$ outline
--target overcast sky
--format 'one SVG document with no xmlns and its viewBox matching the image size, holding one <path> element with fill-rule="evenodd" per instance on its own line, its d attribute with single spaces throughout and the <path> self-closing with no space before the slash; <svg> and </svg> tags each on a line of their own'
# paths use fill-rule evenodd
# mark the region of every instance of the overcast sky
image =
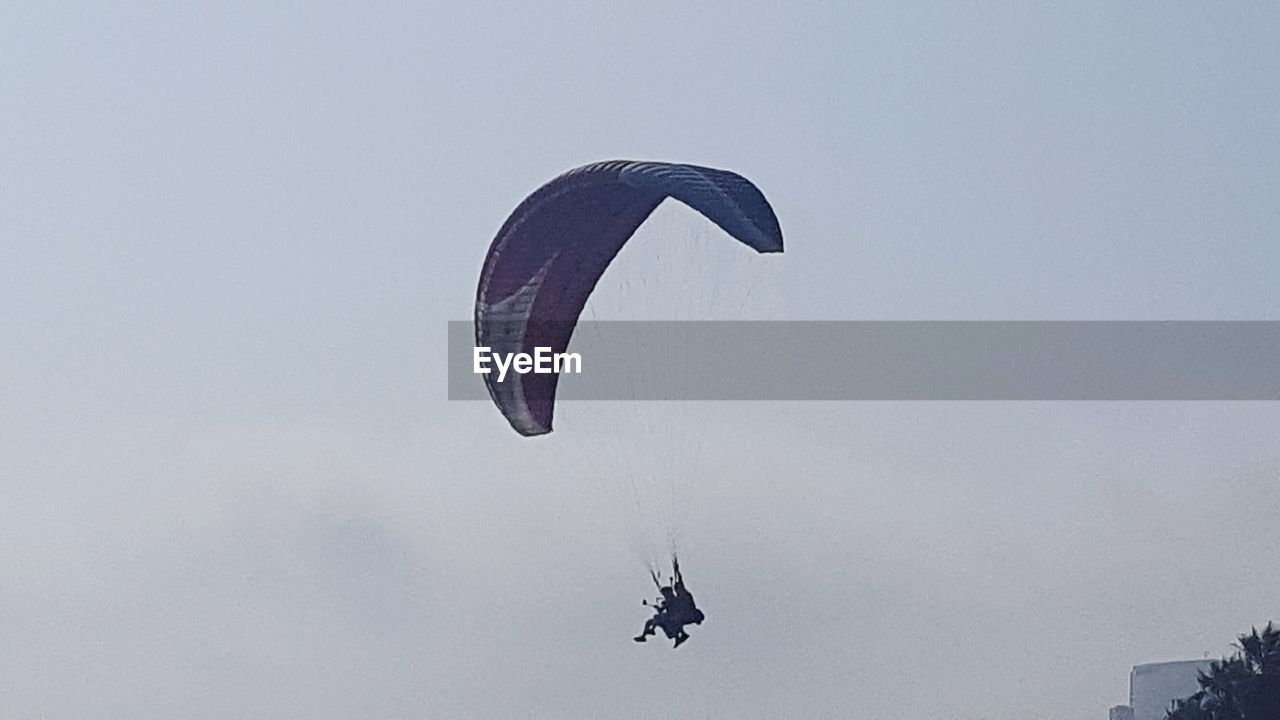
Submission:
<svg viewBox="0 0 1280 720">
<path fill-rule="evenodd" d="M 753 179 L 773 201 L 788 243 L 747 317 L 794 319 L 1277 319 L 1280 211 L 1280 7 L 1273 3 L 893 3 L 222 3 L 3 3 L 0 45 L 0 717 L 27 718 L 846 717 L 930 720 L 1086 720 L 1125 700 L 1133 663 L 1221 654 L 1250 625 L 1280 619 L 1273 552 L 1280 544 L 1280 406 L 1263 403 L 813 403 L 707 406 L 683 416 L 699 447 L 682 530 L 690 583 L 709 619 L 680 650 L 632 643 L 651 586 L 633 552 L 619 480 L 584 460 L 612 427 L 580 422 L 539 441 L 518 438 L 490 405 L 445 401 L 445 322 L 468 319 L 486 244 L 520 198 L 563 169 L 605 158 L 665 159 L 731 168 Z"/>
</svg>

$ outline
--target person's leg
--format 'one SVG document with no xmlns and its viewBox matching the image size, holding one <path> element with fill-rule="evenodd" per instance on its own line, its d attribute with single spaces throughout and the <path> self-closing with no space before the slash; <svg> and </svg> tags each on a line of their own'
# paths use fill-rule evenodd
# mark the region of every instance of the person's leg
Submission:
<svg viewBox="0 0 1280 720">
<path fill-rule="evenodd" d="M 654 620 L 651 619 L 646 621 L 644 628 L 641 634 L 633 639 L 637 642 L 645 642 L 648 636 L 654 634 Z"/>
</svg>

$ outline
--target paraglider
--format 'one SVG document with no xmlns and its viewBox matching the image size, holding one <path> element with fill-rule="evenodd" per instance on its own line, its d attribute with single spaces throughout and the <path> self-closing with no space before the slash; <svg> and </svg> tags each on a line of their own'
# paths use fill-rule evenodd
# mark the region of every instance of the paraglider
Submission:
<svg viewBox="0 0 1280 720">
<path fill-rule="evenodd" d="M 476 345 L 505 356 L 519 353 L 532 354 L 541 346 L 557 354 L 565 352 L 578 319 L 596 283 L 629 238 L 662 201 L 671 197 L 698 211 L 738 241 L 762 254 L 783 252 L 781 228 L 766 198 L 750 181 L 732 172 L 691 165 L 657 162 L 608 161 L 583 166 L 558 176 L 526 198 L 505 222 L 489 248 L 481 272 L 474 310 Z M 551 433 L 558 374 L 515 375 L 499 382 L 496 370 L 483 375 L 490 396 L 510 425 L 523 436 Z"/>
<path fill-rule="evenodd" d="M 655 616 L 646 621 L 642 633 L 633 639 L 637 642 L 646 642 L 648 636 L 653 635 L 656 628 L 661 628 L 668 639 L 674 640 L 673 649 L 678 647 L 690 637 L 684 629 L 688 624 L 700 625 L 705 618 L 704 612 L 697 608 L 695 600 L 685 585 L 677 557 L 673 556 L 673 576 L 671 585 L 662 585 L 655 572 L 652 577 L 659 588 L 660 597 L 652 606 L 655 611 Z"/>
<path fill-rule="evenodd" d="M 670 197 L 700 213 L 738 242 L 759 253 L 782 253 L 783 240 L 779 222 L 762 192 L 746 178 L 729 171 L 687 164 L 614 160 L 590 164 L 569 171 L 553 179 L 522 201 L 502 226 L 488 249 L 481 272 L 474 307 L 475 347 L 495 356 L 535 355 L 540 350 L 564 354 L 590 295 L 618 253 L 654 210 Z M 496 368 L 481 372 L 492 401 L 512 428 L 523 437 L 551 433 L 559 372 L 505 375 Z M 649 570 L 661 596 L 652 606 L 655 612 L 635 640 L 642 643 L 660 627 L 676 648 L 689 638 L 685 626 L 701 624 L 706 615 L 698 608 L 679 569 L 674 537 L 670 540 L 673 569 L 672 583 L 663 586 L 652 562 Z"/>
</svg>

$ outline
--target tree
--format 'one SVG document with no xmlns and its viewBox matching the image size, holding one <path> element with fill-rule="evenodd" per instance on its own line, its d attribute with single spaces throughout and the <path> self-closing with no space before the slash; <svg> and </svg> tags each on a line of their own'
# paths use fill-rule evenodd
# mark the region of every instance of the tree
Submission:
<svg viewBox="0 0 1280 720">
<path fill-rule="evenodd" d="M 1261 633 L 1255 627 L 1250 634 L 1238 636 L 1237 650 L 1231 657 L 1212 663 L 1208 673 L 1200 673 L 1198 680 L 1201 689 L 1186 699 L 1175 701 L 1166 716 L 1166 720 L 1280 720 L 1280 629 L 1269 623 Z"/>
</svg>

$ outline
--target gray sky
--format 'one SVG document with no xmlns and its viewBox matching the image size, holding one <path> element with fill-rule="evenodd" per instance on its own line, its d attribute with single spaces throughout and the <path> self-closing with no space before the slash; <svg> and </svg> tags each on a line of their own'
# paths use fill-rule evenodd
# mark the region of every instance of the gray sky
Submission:
<svg viewBox="0 0 1280 720">
<path fill-rule="evenodd" d="M 1280 542 L 1275 404 L 798 404 L 710 406 L 691 414 L 702 444 L 685 527 L 689 578 L 710 619 L 680 651 L 632 644 L 648 582 L 627 546 L 626 513 L 567 428 L 541 442 L 518 439 L 490 406 L 444 401 L 445 321 L 468 318 L 482 253 L 521 197 L 563 169 L 604 158 L 669 159 L 737 169 L 761 185 L 781 218 L 788 245 L 751 317 L 806 319 L 1275 319 L 1280 248 L 1280 11 L 1274 3 L 798 4 L 794 7 L 685 3 L 483 5 L 298 3 L 202 5 L 5 3 L 0 33 L 0 704 L 6 717 L 856 717 L 995 720 L 1098 718 L 1124 698 L 1131 664 L 1223 653 L 1236 633 L 1277 616 L 1280 582 L 1262 557 Z"/>
</svg>

